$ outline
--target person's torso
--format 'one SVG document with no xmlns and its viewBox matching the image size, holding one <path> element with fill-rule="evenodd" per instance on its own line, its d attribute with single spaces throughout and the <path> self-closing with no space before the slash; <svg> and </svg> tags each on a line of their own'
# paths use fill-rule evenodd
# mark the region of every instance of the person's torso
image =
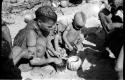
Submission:
<svg viewBox="0 0 125 80">
<path fill-rule="evenodd" d="M 32 27 L 30 27 L 29 31 L 30 29 L 33 30 L 36 34 L 36 47 L 42 51 L 41 54 L 44 53 L 45 53 L 47 44 L 48 42 L 48 37 L 44 37 L 41 30 L 39 30 L 38 26 L 34 23 Z"/>
<path fill-rule="evenodd" d="M 72 26 L 73 25 L 70 25 L 70 29 L 66 37 L 67 37 L 67 39 L 70 43 L 74 43 L 78 38 L 80 33 L 80 31 L 76 31 Z M 68 25 L 68 27 L 69 27 L 69 26 Z"/>
</svg>

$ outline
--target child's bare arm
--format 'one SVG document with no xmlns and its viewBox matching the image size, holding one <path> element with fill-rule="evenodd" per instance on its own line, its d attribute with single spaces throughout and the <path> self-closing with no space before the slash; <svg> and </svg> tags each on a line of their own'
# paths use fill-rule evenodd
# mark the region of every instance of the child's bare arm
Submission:
<svg viewBox="0 0 125 80">
<path fill-rule="evenodd" d="M 33 30 L 29 30 L 29 32 L 27 36 L 27 43 L 28 49 L 33 55 L 34 53 L 36 57 L 36 34 Z"/>
<path fill-rule="evenodd" d="M 70 29 L 70 27 L 67 27 L 63 34 L 63 39 L 69 48 L 73 48 L 67 39 L 67 35 Z"/>
</svg>

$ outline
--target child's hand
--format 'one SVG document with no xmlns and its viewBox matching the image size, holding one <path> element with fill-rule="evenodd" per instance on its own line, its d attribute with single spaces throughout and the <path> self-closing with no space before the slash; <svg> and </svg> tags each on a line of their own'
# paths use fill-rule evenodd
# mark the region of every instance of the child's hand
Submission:
<svg viewBox="0 0 125 80">
<path fill-rule="evenodd" d="M 79 44 L 83 42 L 83 39 L 79 39 L 77 42 L 77 44 Z"/>
<path fill-rule="evenodd" d="M 63 65 L 63 62 L 61 58 L 55 58 L 54 61 L 55 64 L 59 65 Z"/>
<path fill-rule="evenodd" d="M 28 49 L 29 53 L 35 56 L 36 56 L 36 47 L 28 47 Z"/>
<path fill-rule="evenodd" d="M 69 50 L 72 51 L 73 49 L 73 47 L 71 46 L 69 46 Z"/>
<path fill-rule="evenodd" d="M 57 57 L 61 57 L 61 53 L 57 51 L 55 51 L 55 54 Z"/>
<path fill-rule="evenodd" d="M 74 48 L 70 45 L 65 44 L 67 49 L 69 49 L 71 52 L 73 49 Z"/>
<path fill-rule="evenodd" d="M 85 39 L 83 34 L 79 34 L 79 38 L 77 42 L 77 44 L 78 44 L 82 43 Z"/>
<path fill-rule="evenodd" d="M 84 49 L 83 44 L 78 44 L 76 45 L 77 49 L 77 53 L 81 52 L 79 51 L 84 51 L 85 47 Z"/>
</svg>

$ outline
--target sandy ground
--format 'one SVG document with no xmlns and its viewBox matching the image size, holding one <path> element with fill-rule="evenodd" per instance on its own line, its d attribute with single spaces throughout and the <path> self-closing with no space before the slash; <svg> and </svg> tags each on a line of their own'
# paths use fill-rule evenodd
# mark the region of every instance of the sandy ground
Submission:
<svg viewBox="0 0 125 80">
<path fill-rule="evenodd" d="M 28 80 L 32 79 L 33 80 L 48 80 L 46 79 L 53 80 L 65 80 L 63 79 L 68 80 L 84 80 L 84 79 L 79 78 L 76 73 L 76 71 L 72 71 L 68 70 L 67 69 L 61 72 L 54 72 L 56 71 L 52 68 L 54 67 L 49 66 L 45 66 L 47 67 L 44 67 L 37 69 L 26 72 L 22 72 L 22 74 L 21 74 L 23 78 L 23 80 L 27 79 Z M 87 16 L 87 20 L 86 27 L 92 27 L 100 25 L 100 20 L 99 22 L 97 14 L 99 11 L 99 6 L 98 4 L 94 4 L 88 3 L 90 4 L 84 4 L 83 2 L 83 4 L 76 7 L 67 8 L 63 8 L 62 10 L 64 14 L 65 15 L 59 14 L 58 15 L 58 21 L 61 20 L 64 24 L 68 24 L 72 21 L 73 17 L 73 16 L 75 13 L 75 12 L 79 11 L 83 11 Z M 31 10 L 28 10 L 21 13 L 22 14 L 16 14 L 18 15 L 12 14 L 8 16 L 11 16 L 13 21 L 14 21 L 14 24 L 11 24 L 7 26 L 9 27 L 12 38 L 12 41 L 20 29 L 24 28 L 27 25 L 24 22 L 24 14 L 29 13 L 27 12 L 32 13 L 34 14 L 34 10 L 35 10 L 41 5 L 39 5 L 35 7 Z"/>
<path fill-rule="evenodd" d="M 66 25 L 71 23 L 73 18 L 74 14 L 79 11 L 82 11 L 86 14 L 87 18 L 86 27 L 94 27 L 100 25 L 100 21 L 98 19 L 98 14 L 97 14 L 99 11 L 99 4 L 93 4 L 89 3 L 87 4 L 82 4 L 76 7 L 64 8 L 62 8 L 62 10 L 64 14 L 65 15 L 59 14 L 58 15 L 58 21 L 62 20 L 61 21 L 65 24 L 66 24 Z M 20 14 L 15 14 L 17 15 L 13 14 L 8 15 L 13 18 L 9 19 L 16 23 L 9 25 L 7 26 L 9 27 L 12 38 L 13 39 L 16 35 L 20 29 L 24 28 L 26 25 L 26 23 L 24 21 L 24 15 L 27 14 L 32 14 L 30 13 L 34 14 L 34 11 L 41 5 L 38 5 L 31 10 L 26 10 L 24 11 Z"/>
<path fill-rule="evenodd" d="M 52 80 L 85 80 L 83 78 L 79 78 L 77 75 L 76 71 L 71 71 L 67 69 L 61 72 L 61 71 L 56 72 L 53 68 L 52 66 L 46 66 L 41 68 L 33 70 L 32 70 L 28 72 L 22 72 L 23 80 L 27 80 L 25 79 L 29 78 L 33 80 L 49 80 L 47 79 Z"/>
</svg>

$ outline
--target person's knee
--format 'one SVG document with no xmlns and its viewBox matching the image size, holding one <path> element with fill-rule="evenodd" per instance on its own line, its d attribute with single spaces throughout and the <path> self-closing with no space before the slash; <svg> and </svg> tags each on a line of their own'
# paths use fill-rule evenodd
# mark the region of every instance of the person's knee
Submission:
<svg viewBox="0 0 125 80">
<path fill-rule="evenodd" d="M 12 50 L 13 56 L 14 57 L 16 57 L 20 52 L 21 54 L 22 48 L 21 47 L 15 46 L 14 46 Z"/>
</svg>

